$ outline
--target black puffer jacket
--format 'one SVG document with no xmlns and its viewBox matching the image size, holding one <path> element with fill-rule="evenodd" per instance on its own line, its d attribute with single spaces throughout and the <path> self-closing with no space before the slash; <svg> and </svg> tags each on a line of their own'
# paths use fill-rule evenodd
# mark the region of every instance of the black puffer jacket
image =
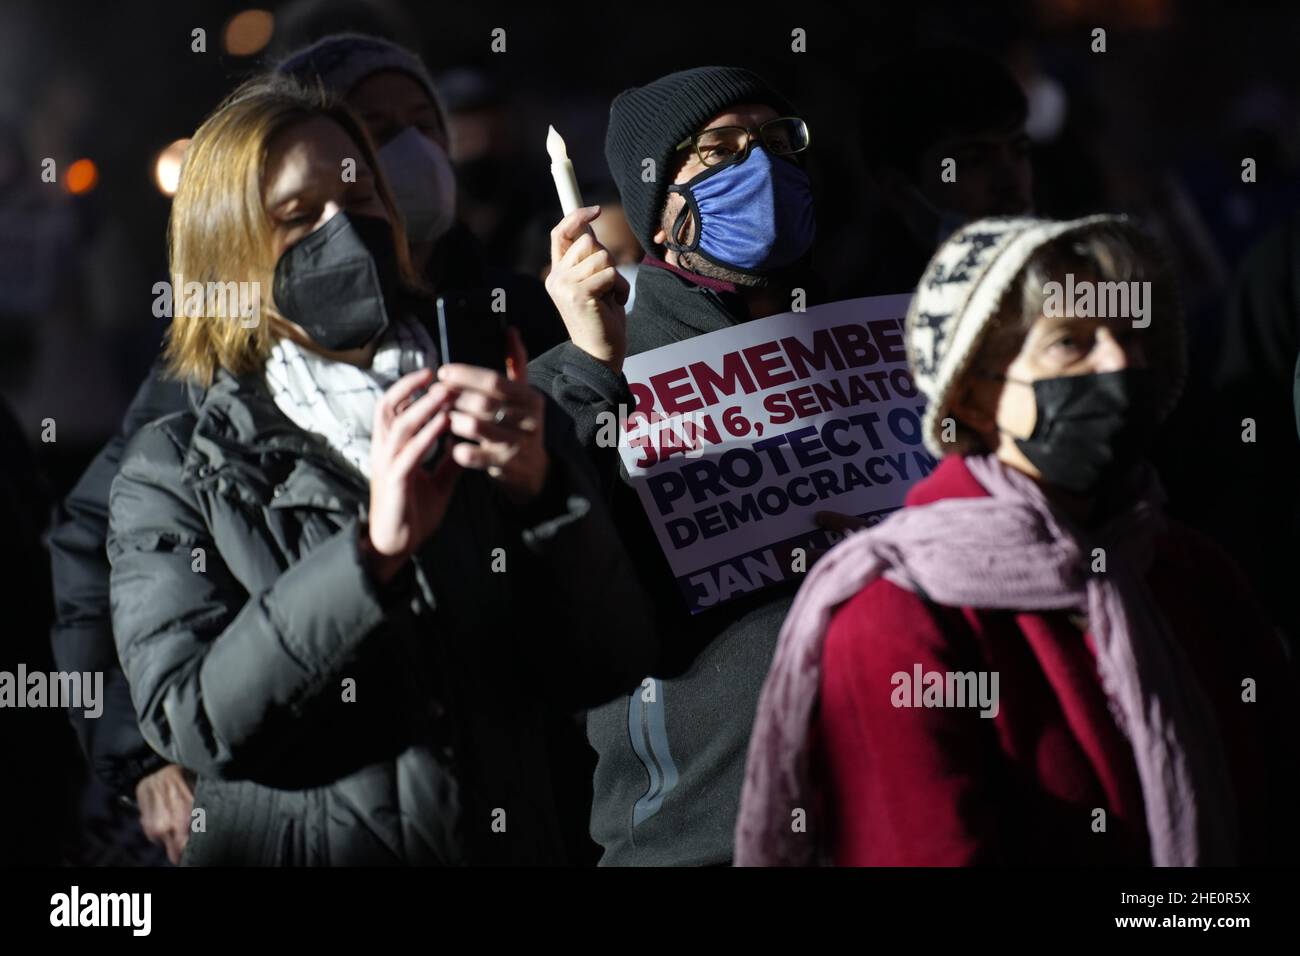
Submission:
<svg viewBox="0 0 1300 956">
<path fill-rule="evenodd" d="M 161 358 L 157 359 L 125 414 L 121 428 L 98 454 L 58 509 L 49 536 L 55 598 L 55 622 L 50 637 L 60 670 L 102 672 L 105 676 L 105 704 L 102 716 L 88 720 L 80 709 L 70 710 L 69 717 L 95 774 L 118 794 L 133 795 L 140 779 L 166 763 L 149 747 L 140 734 L 116 654 L 109 618 L 109 567 L 105 549 L 109 489 L 128 441 L 144 424 L 187 407 L 184 386 L 165 375 Z M 502 288 L 506 293 L 510 312 L 530 354 L 540 354 L 568 337 L 542 282 L 531 276 L 494 270 L 485 263 L 480 244 L 463 224 L 457 222 L 437 246 L 424 275 L 432 289 Z"/>
<path fill-rule="evenodd" d="M 50 632 L 54 656 L 60 670 L 103 672 L 105 700 L 101 716 L 87 719 L 82 708 L 72 708 L 68 715 L 94 773 L 118 794 L 133 795 L 140 779 L 165 765 L 164 759 L 152 751 L 140 733 L 112 638 L 109 597 L 110 568 L 105 548 L 108 525 L 108 492 L 129 439 L 146 423 L 187 408 L 185 386 L 164 376 L 161 360 L 156 361 L 125 414 L 121 429 L 102 449 L 57 510 L 49 538 L 54 595 L 55 620 Z"/>
<path fill-rule="evenodd" d="M 166 417 L 141 429 L 128 448 L 110 498 L 113 630 L 142 731 L 154 750 L 200 775 L 194 800 L 205 828 L 191 835 L 184 864 L 563 863 L 545 728 L 556 710 L 596 704 L 634 684 L 655 654 L 639 590 L 592 485 L 588 464 L 556 412 L 548 408 L 547 438 L 553 464 L 547 488 L 526 514 L 513 511 L 482 472 L 463 473 L 443 525 L 392 584 L 378 591 L 361 564 L 357 537 L 369 503 L 367 485 L 320 437 L 299 429 L 280 413 L 259 375 L 237 379 L 222 373 L 197 410 Z"/>
</svg>

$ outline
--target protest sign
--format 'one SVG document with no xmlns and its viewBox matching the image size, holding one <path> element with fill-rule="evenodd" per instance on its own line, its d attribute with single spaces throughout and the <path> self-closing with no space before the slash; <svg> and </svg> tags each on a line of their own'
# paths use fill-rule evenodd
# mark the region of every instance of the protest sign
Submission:
<svg viewBox="0 0 1300 956">
<path fill-rule="evenodd" d="M 873 523 L 899 507 L 910 485 L 937 464 L 922 444 L 921 425 L 924 403 L 908 371 L 901 328 L 910 295 L 895 295 L 842 301 L 749 322 L 629 357 L 623 366 L 636 403 L 621 425 L 621 458 L 692 612 L 804 574 L 809 549 L 828 549 L 839 536 L 817 528 L 813 517 L 819 511 L 843 512 Z"/>
</svg>

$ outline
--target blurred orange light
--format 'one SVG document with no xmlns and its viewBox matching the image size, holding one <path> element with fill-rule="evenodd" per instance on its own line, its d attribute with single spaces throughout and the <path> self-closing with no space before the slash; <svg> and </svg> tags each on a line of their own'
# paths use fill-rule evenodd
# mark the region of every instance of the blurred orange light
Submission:
<svg viewBox="0 0 1300 956">
<path fill-rule="evenodd" d="M 237 14 L 227 23 L 224 33 L 224 45 L 227 53 L 237 56 L 250 56 L 262 50 L 270 40 L 274 29 L 274 17 L 270 12 L 258 9 L 250 9 Z"/>
<path fill-rule="evenodd" d="M 166 196 L 174 195 L 177 188 L 184 156 L 190 142 L 189 138 L 182 138 L 173 142 L 158 153 L 154 166 L 154 180 L 159 190 Z"/>
<path fill-rule="evenodd" d="M 65 188 L 72 194 L 77 195 L 88 193 L 94 189 L 98 181 L 98 174 L 96 166 L 91 160 L 84 158 L 75 161 L 68 168 L 65 174 L 64 181 Z"/>
</svg>

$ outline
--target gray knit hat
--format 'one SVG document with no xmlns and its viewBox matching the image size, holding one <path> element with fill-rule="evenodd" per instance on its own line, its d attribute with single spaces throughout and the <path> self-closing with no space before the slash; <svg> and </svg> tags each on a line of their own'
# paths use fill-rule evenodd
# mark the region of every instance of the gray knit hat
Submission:
<svg viewBox="0 0 1300 956">
<path fill-rule="evenodd" d="M 928 402 L 922 430 L 926 446 L 937 457 L 954 450 L 941 436 L 954 390 L 981 347 L 1009 291 L 1015 286 L 1023 268 L 1040 248 L 1060 238 L 1101 229 L 1118 230 L 1131 238 L 1139 249 L 1151 249 L 1151 241 L 1128 216 L 1096 215 L 1068 221 L 1056 221 L 1026 217 L 981 219 L 962 227 L 940 246 L 924 271 L 905 318 L 904 337 L 914 381 Z M 1156 407 L 1152 409 L 1156 422 L 1164 420 L 1176 404 L 1187 373 L 1182 318 L 1175 307 L 1151 317 L 1145 349 L 1154 379 L 1151 393 Z"/>
<path fill-rule="evenodd" d="M 605 146 L 606 163 L 616 184 L 629 225 L 647 253 L 655 249 L 653 236 L 660 226 L 660 215 L 667 196 L 669 167 L 676 145 L 699 130 L 703 123 L 729 105 L 756 101 L 770 106 L 783 116 L 795 113 L 790 103 L 758 75 L 744 68 L 712 66 L 679 71 L 618 94 L 611 106 Z M 654 160 L 654 176 L 649 182 L 643 178 L 644 160 Z"/>
<path fill-rule="evenodd" d="M 275 72 L 293 77 L 300 82 L 313 86 L 318 80 L 334 96 L 344 97 L 366 78 L 376 73 L 389 70 L 405 73 L 417 81 L 426 91 L 438 112 L 443 127 L 447 129 L 447 113 L 446 108 L 424 64 L 415 53 L 386 39 L 362 34 L 342 33 L 324 37 L 310 46 L 290 54 L 275 67 Z"/>
</svg>

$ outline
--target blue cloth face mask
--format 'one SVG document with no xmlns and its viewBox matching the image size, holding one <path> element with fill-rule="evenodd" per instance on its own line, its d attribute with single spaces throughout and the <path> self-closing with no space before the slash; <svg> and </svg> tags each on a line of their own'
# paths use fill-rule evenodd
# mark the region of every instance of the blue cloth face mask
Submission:
<svg viewBox="0 0 1300 956">
<path fill-rule="evenodd" d="M 800 260 L 812 245 L 816 229 L 810 180 L 802 168 L 790 160 L 772 157 L 763 146 L 754 146 L 743 161 L 707 169 L 684 184 L 670 185 L 668 192 L 681 194 L 686 202 L 665 245 L 676 252 L 695 252 L 714 264 L 746 274 L 762 276 Z M 695 216 L 696 228 L 692 243 L 684 245 L 676 241 L 689 214 Z"/>
</svg>

